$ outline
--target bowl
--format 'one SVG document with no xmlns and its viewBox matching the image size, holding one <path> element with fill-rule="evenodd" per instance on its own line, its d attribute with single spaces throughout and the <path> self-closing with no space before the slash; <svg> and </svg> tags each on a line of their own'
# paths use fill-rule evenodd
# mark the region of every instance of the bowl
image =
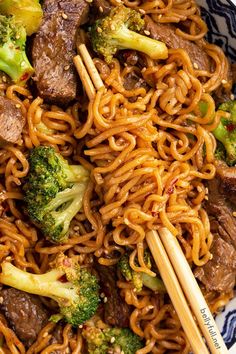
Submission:
<svg viewBox="0 0 236 354">
<path fill-rule="evenodd" d="M 236 62 L 236 0 L 232 1 L 228 0 L 206 0 L 208 1 L 199 0 L 197 1 L 201 8 L 201 13 L 203 18 L 207 24 L 209 31 L 207 37 L 208 41 L 217 45 L 223 49 L 226 55 L 230 60 L 232 62 Z M 225 342 L 230 354 L 236 354 L 236 296 L 216 318 L 216 322 Z M 234 92 L 236 96 L 236 87 L 234 87 Z"/>
</svg>

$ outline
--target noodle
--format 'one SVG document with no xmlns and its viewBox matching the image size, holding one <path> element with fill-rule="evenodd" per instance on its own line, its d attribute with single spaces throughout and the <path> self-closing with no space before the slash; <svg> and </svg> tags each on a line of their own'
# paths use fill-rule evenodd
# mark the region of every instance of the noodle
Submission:
<svg viewBox="0 0 236 354">
<path fill-rule="evenodd" d="M 95 257 L 101 265 L 110 266 L 117 264 L 127 245 L 131 250 L 130 265 L 135 271 L 155 275 L 158 270 L 151 270 L 145 262 L 144 252 L 147 247 L 145 237 L 147 230 L 157 230 L 162 226 L 168 228 L 178 239 L 189 263 L 192 267 L 205 265 L 211 257 L 210 247 L 213 239 L 207 214 L 202 205 L 208 192 L 203 182 L 215 176 L 214 153 L 216 145 L 212 132 L 219 122 L 220 116 L 216 114 L 213 122 L 215 103 L 210 94 L 224 82 L 223 86 L 227 89 L 232 84 L 228 78 L 228 61 L 220 48 L 203 40 L 208 29 L 194 1 L 178 0 L 166 0 L 137 1 L 125 0 L 124 4 L 151 16 L 154 21 L 164 23 L 186 21 L 186 30 L 177 29 L 175 33 L 183 38 L 198 43 L 207 53 L 212 61 L 212 71 L 200 70 L 193 65 L 185 49 L 170 49 L 167 61 L 157 62 L 142 54 L 143 69 L 136 65 L 124 66 L 115 58 L 110 66 L 95 57 L 94 62 L 106 87 L 97 91 L 95 99 L 85 105 L 77 102 L 65 111 L 54 105 L 45 104 L 41 97 L 33 98 L 29 90 L 16 85 L 0 85 L 1 94 L 18 103 L 26 120 L 21 139 L 15 144 L 8 144 L 0 147 L 0 172 L 3 177 L 0 187 L 0 262 L 5 259 L 12 260 L 17 267 L 37 274 L 44 273 L 60 251 L 71 257 L 76 256 L 82 265 L 91 265 Z M 83 208 L 71 222 L 69 240 L 59 245 L 51 244 L 41 237 L 36 227 L 32 225 L 20 206 L 23 195 L 22 186 L 29 169 L 28 159 L 29 149 L 41 145 L 50 145 L 70 160 L 81 164 L 91 172 L 91 179 L 84 196 Z M 144 340 L 144 346 L 137 354 L 170 352 L 186 354 L 190 352 L 190 347 L 175 311 L 167 296 L 144 289 L 138 293 L 118 274 L 117 286 L 123 299 L 133 308 L 130 318 L 130 328 Z M 69 324 L 59 325 L 48 322 L 30 348 L 26 349 L 6 323 L 1 315 L 0 332 L 3 343 L 0 352 L 17 354 L 52 353 L 59 350 L 63 353 L 84 354 L 85 347 L 80 328 L 73 330 Z M 206 292 L 203 287 L 204 295 L 215 313 L 232 298 L 232 293 Z M 130 73 L 136 73 L 151 86 L 126 89 L 125 82 Z M 58 325 L 62 331 L 62 342 L 52 341 L 52 333 Z M 199 110 L 199 101 L 207 102 L 208 110 L 204 116 Z M 118 0 L 110 0 L 111 4 L 118 6 Z M 45 298 L 45 304 L 52 306 Z"/>
</svg>

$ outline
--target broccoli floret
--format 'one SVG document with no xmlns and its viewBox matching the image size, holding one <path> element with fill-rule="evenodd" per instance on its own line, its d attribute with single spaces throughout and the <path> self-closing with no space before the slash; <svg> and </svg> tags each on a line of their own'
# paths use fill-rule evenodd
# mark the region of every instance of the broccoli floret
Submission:
<svg viewBox="0 0 236 354">
<path fill-rule="evenodd" d="M 31 35 L 37 31 L 41 22 L 42 17 L 43 13 L 41 6 L 38 0 L 0 0 L 0 13 L 6 15 L 14 15 L 16 23 L 25 27 L 27 35 Z"/>
<path fill-rule="evenodd" d="M 216 139 L 221 142 L 225 150 L 226 162 L 229 166 L 236 165 L 236 101 L 229 101 L 224 103 L 219 106 L 220 111 L 230 112 L 230 117 L 228 118 L 222 117 L 219 124 L 213 132 Z M 216 158 L 223 157 L 223 150 L 222 145 L 216 149 Z"/>
<path fill-rule="evenodd" d="M 0 69 L 8 75 L 16 83 L 23 85 L 29 78 L 32 74 L 34 70 L 27 58 L 25 51 L 26 36 L 26 32 L 24 27 L 16 24 L 13 16 L 6 16 L 0 15 Z"/>
<path fill-rule="evenodd" d="M 30 218 L 41 230 L 48 240 L 55 242 L 64 242 L 67 238 L 68 232 L 71 221 L 81 208 L 83 197 L 88 181 L 88 171 L 80 165 L 69 165 L 65 159 L 51 147 L 45 146 L 39 146 L 32 150 L 29 157 L 29 173 L 24 187 L 25 195 L 24 200 L 26 204 L 26 209 Z"/>
<path fill-rule="evenodd" d="M 118 267 L 120 270 L 122 274 L 127 281 L 132 281 L 133 285 L 137 292 L 141 291 L 143 286 L 145 286 L 156 292 L 166 292 L 164 284 L 161 279 L 157 277 L 153 277 L 148 274 L 141 272 L 137 272 L 132 269 L 129 263 L 129 253 L 124 253 L 126 254 L 122 255 L 118 263 Z M 151 268 L 151 264 L 150 253 L 147 251 L 145 251 L 144 259 L 149 269 Z"/>
<path fill-rule="evenodd" d="M 57 302 L 60 310 L 61 317 L 74 326 L 78 326 L 93 316 L 97 309 L 99 302 L 99 288 L 97 278 L 93 275 L 85 268 L 81 268 L 75 259 L 69 258 L 62 254 L 59 254 L 52 266 L 53 268 L 48 272 L 44 274 L 34 274 L 21 270 L 8 262 L 2 262 L 2 272 L 0 275 L 0 281 L 1 283 L 29 293 L 51 298 Z"/>
<path fill-rule="evenodd" d="M 109 328 L 101 329 L 94 327 L 85 325 L 82 334 L 86 341 L 88 346 L 88 354 L 99 354 L 118 353 L 122 352 L 125 354 L 135 354 L 137 350 L 141 349 L 143 346 L 142 340 L 135 334 L 127 328 Z"/>
<path fill-rule="evenodd" d="M 158 41 L 137 33 L 135 32 L 141 30 L 144 25 L 144 21 L 141 17 L 140 13 L 122 5 L 112 9 L 108 16 L 98 20 L 95 23 L 92 27 L 90 32 L 93 49 L 98 53 L 104 56 L 105 60 L 109 63 L 111 62 L 114 55 L 118 50 L 125 49 L 131 49 L 140 51 L 148 55 L 153 59 L 166 59 L 168 55 L 168 51 L 166 45 L 162 42 Z"/>
</svg>

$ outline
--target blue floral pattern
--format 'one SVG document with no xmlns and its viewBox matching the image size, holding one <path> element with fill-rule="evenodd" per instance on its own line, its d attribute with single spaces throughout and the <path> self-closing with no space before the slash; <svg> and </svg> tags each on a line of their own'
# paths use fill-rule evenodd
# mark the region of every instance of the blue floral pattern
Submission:
<svg viewBox="0 0 236 354">
<path fill-rule="evenodd" d="M 236 0 L 232 1 L 228 0 L 197 0 L 197 2 L 200 6 L 202 16 L 206 22 L 209 30 L 207 38 L 210 43 L 216 44 L 222 48 L 231 62 L 236 62 Z M 230 354 L 236 354 L 236 298 L 234 298 L 226 307 L 222 313 L 216 317 L 216 322 L 221 332 Z"/>
</svg>

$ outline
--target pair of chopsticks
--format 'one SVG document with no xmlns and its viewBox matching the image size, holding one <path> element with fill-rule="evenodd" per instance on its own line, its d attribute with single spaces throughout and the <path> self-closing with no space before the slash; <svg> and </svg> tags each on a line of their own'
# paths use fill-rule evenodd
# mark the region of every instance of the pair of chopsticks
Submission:
<svg viewBox="0 0 236 354">
<path fill-rule="evenodd" d="M 96 90 L 98 90 L 102 87 L 104 87 L 104 84 L 98 72 L 88 51 L 85 45 L 86 44 L 79 44 L 78 47 L 79 54 L 73 58 L 74 63 L 80 77 L 81 81 L 89 99 L 89 100 L 93 100 L 95 96 L 96 92 Z"/>
<path fill-rule="evenodd" d="M 149 231 L 146 236 L 148 245 L 159 270 L 161 276 L 186 335 L 195 354 L 209 354 L 209 351 L 203 339 L 203 335 L 212 354 L 224 354 L 228 353 L 227 349 L 207 304 L 189 265 L 176 238 L 165 228 L 161 228 L 158 233 L 155 231 Z M 104 84 L 85 45 L 81 43 L 78 47 L 79 54 L 73 58 L 75 65 L 89 100 L 93 100 L 96 94 L 96 90 L 99 90 Z M 187 299 L 196 318 L 201 331 L 201 333 L 194 319 L 188 304 Z"/>
<path fill-rule="evenodd" d="M 158 233 L 155 231 L 149 231 L 146 236 L 146 240 L 158 268 L 161 276 L 171 300 L 180 320 L 182 326 L 194 353 L 199 354 L 210 353 L 204 342 L 201 334 L 194 320 L 186 299 L 187 299 L 196 318 L 201 331 L 212 354 L 219 354 L 228 353 L 226 346 L 201 291 L 189 265 L 177 240 L 167 228 L 161 228 Z"/>
</svg>

